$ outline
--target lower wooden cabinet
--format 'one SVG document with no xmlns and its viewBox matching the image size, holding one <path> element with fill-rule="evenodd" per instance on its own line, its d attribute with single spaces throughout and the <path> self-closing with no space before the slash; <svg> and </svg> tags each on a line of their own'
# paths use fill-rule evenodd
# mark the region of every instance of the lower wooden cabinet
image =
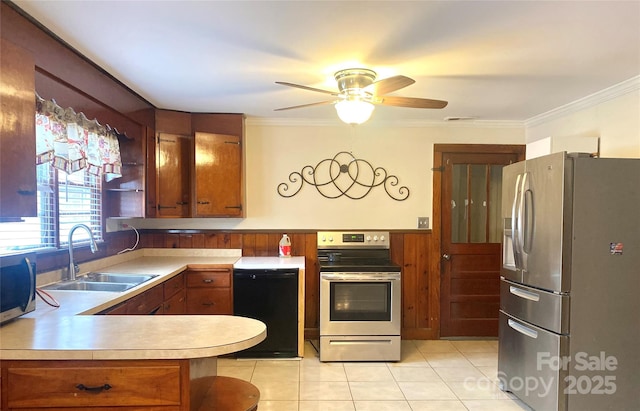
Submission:
<svg viewBox="0 0 640 411">
<path fill-rule="evenodd" d="M 209 267 L 189 267 L 185 273 L 186 277 L 187 293 L 187 314 L 218 314 L 233 315 L 232 290 L 232 274 L 233 270 L 231 265 L 213 268 Z"/>
<path fill-rule="evenodd" d="M 107 407 L 117 407 L 120 411 L 139 410 L 185 411 L 189 409 L 189 360 L 141 360 L 49 361 L 39 360 L 37 361 L 2 361 L 2 410 L 34 410 L 38 409 L 103 410 Z"/>
<path fill-rule="evenodd" d="M 180 315 L 186 313 L 186 300 L 185 277 L 184 273 L 181 273 L 163 283 L 164 299 L 162 314 L 173 315 Z"/>
</svg>

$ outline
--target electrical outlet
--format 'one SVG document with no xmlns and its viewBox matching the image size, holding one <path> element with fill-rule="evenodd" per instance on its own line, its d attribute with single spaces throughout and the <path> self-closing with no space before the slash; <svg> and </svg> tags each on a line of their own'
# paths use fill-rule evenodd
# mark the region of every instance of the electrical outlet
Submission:
<svg viewBox="0 0 640 411">
<path fill-rule="evenodd" d="M 429 218 L 427 217 L 418 217 L 418 224 L 417 228 L 420 229 L 428 229 L 429 227 Z"/>
</svg>

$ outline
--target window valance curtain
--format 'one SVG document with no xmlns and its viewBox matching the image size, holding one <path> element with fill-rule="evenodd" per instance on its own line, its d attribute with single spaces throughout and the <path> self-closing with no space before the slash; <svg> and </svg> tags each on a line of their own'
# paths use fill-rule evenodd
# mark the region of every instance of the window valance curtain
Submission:
<svg viewBox="0 0 640 411">
<path fill-rule="evenodd" d="M 36 164 L 43 164 L 51 161 L 53 166 L 70 174 L 83 169 L 96 176 L 104 176 L 106 182 L 121 177 L 122 164 L 117 136 L 117 131 L 107 125 L 103 126 L 95 120 L 88 120 L 84 113 L 77 113 L 71 108 L 62 108 L 53 100 L 45 100 L 37 95 L 36 100 Z"/>
</svg>

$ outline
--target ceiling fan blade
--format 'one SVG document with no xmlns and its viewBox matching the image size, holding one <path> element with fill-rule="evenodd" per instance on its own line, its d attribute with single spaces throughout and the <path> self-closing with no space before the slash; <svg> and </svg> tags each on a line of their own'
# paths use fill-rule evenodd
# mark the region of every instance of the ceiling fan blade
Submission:
<svg viewBox="0 0 640 411">
<path fill-rule="evenodd" d="M 441 109 L 447 106 L 448 102 L 446 101 L 429 99 L 408 97 L 385 96 L 381 96 L 374 101 L 375 103 L 392 106 L 415 108 Z"/>
<path fill-rule="evenodd" d="M 325 101 L 319 102 L 300 105 L 294 106 L 275 109 L 273 110 L 276 111 L 282 111 L 301 108 L 323 105 L 332 104 L 336 102 L 335 100 L 331 100 L 329 101 Z"/>
<path fill-rule="evenodd" d="M 408 86 L 416 82 L 414 80 L 405 76 L 399 75 L 396 76 L 380 80 L 373 83 L 364 88 L 364 91 L 370 93 L 375 96 L 379 96 L 384 95 Z"/>
<path fill-rule="evenodd" d="M 337 96 L 340 94 L 337 92 L 320 89 L 297 84 L 285 82 L 281 82 L 277 81 L 276 84 L 278 84 L 306 90 L 328 94 L 335 96 Z"/>
</svg>

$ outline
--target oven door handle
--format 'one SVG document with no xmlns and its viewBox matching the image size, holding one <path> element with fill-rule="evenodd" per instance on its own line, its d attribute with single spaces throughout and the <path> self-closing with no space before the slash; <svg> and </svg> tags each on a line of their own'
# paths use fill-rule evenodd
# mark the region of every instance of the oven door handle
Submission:
<svg viewBox="0 0 640 411">
<path fill-rule="evenodd" d="M 369 281 L 367 282 L 376 281 L 393 281 L 400 280 L 400 274 L 390 275 L 378 275 L 356 274 L 321 274 L 321 279 L 335 281 Z"/>
</svg>

